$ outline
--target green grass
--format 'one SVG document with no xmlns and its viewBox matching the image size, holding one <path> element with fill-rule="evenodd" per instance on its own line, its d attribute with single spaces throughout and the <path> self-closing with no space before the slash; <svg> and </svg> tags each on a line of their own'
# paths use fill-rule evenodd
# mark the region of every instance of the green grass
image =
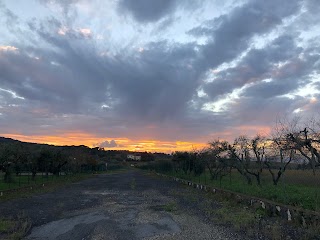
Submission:
<svg viewBox="0 0 320 240">
<path fill-rule="evenodd" d="M 31 225 L 29 220 L 21 216 L 17 216 L 19 217 L 15 220 L 9 219 L 0 219 L 0 239 L 15 240 L 22 239 L 25 235 L 26 231 L 27 233 L 31 226 Z"/>
<path fill-rule="evenodd" d="M 230 223 L 238 230 L 242 228 L 246 228 L 254 224 L 257 220 L 256 216 L 251 212 L 245 209 L 231 207 L 229 206 L 224 206 L 217 210 L 216 211 L 219 217 L 219 220 L 223 222 Z"/>
<path fill-rule="evenodd" d="M 46 192 L 51 191 L 67 184 L 75 182 L 80 181 L 93 176 L 93 174 L 114 174 L 124 172 L 128 170 L 128 168 L 120 168 L 122 169 L 117 168 L 117 169 L 100 172 L 81 173 L 75 174 L 63 175 L 59 176 L 51 175 L 46 178 L 45 176 L 39 175 L 36 176 L 34 181 L 31 180 L 31 176 L 23 176 L 13 176 L 14 182 L 10 183 L 3 183 L 3 174 L 0 174 L 0 192 L 3 192 L 3 196 L 0 196 L 0 201 L 4 201 L 16 198 L 22 197 L 26 197 L 34 194 L 35 193 Z M 13 191 L 5 191 L 7 190 L 15 190 Z"/>
<path fill-rule="evenodd" d="M 8 183 L 5 183 L 3 180 L 3 175 L 2 177 L 0 173 L 0 191 L 4 191 L 12 189 L 16 189 L 39 184 L 45 184 L 49 182 L 55 181 L 61 178 L 64 178 L 69 177 L 68 175 L 64 176 L 59 176 L 51 175 L 47 177 L 45 176 L 37 175 L 33 181 L 31 175 L 29 176 L 16 176 L 15 173 L 12 177 L 12 182 Z"/>
<path fill-rule="evenodd" d="M 0 191 L 4 191 L 9 190 L 22 188 L 30 186 L 39 185 L 45 184 L 45 185 L 51 182 L 61 181 L 61 179 L 65 179 L 72 178 L 76 175 L 90 175 L 91 173 L 98 174 L 111 174 L 124 172 L 128 170 L 128 168 L 122 167 L 120 168 L 116 168 L 111 170 L 95 172 L 85 173 L 81 173 L 65 175 L 55 176 L 57 175 L 51 175 L 47 176 L 43 175 L 36 175 L 33 181 L 30 173 L 29 177 L 25 175 L 17 176 L 13 172 L 12 177 L 13 181 L 9 183 L 5 183 L 3 180 L 3 173 L 0 173 Z"/>
<path fill-rule="evenodd" d="M 302 228 L 298 231 L 300 236 L 294 235 L 297 239 L 305 240 L 310 239 L 318 239 L 320 231 L 319 224 L 317 223 L 313 226 L 307 226 L 303 228 L 295 222 L 289 225 L 286 219 L 271 217 L 266 209 L 258 208 L 249 208 L 246 203 L 239 203 L 236 198 L 232 197 L 227 194 L 215 194 L 212 192 L 203 192 L 200 194 L 196 189 L 192 188 L 191 189 L 185 186 L 183 190 L 171 189 L 170 194 L 179 198 L 183 198 L 187 202 L 191 201 L 197 203 L 196 211 L 203 211 L 203 215 L 208 219 L 217 224 L 234 228 L 235 230 L 245 234 L 248 239 L 256 239 L 262 234 L 267 239 L 289 239 L 287 235 L 288 231 L 293 234 L 297 234 L 292 232 L 293 229 Z"/>
<path fill-rule="evenodd" d="M 130 184 L 130 188 L 133 190 L 137 189 L 136 188 L 136 182 L 135 178 L 132 178 Z"/>
<path fill-rule="evenodd" d="M 84 174 L 79 174 L 63 176 L 56 177 L 51 180 L 52 181 L 44 182 L 44 186 L 43 187 L 42 182 L 38 182 L 36 185 L 32 185 L 32 189 L 30 184 L 28 188 L 18 188 L 14 191 L 4 192 L 3 196 L 0 196 L 0 201 L 5 201 L 17 198 L 33 196 L 31 195 L 44 192 L 49 192 L 66 185 L 71 183 L 80 181 L 88 178 L 94 176 L 91 174 L 86 174 L 82 173 Z"/>
<path fill-rule="evenodd" d="M 164 205 L 164 210 L 168 212 L 174 212 L 178 210 L 178 207 L 176 202 L 169 202 L 168 204 Z"/>
<path fill-rule="evenodd" d="M 9 232 L 14 229 L 14 227 L 16 223 L 14 221 L 10 220 L 0 219 L 0 231 L 1 233 L 4 232 L 6 233 Z"/>
<path fill-rule="evenodd" d="M 277 186 L 274 186 L 270 177 L 267 172 L 263 173 L 261 186 L 259 186 L 255 183 L 248 185 L 244 178 L 238 172 L 232 172 L 231 177 L 229 175 L 222 178 L 222 180 L 211 180 L 209 174 L 204 175 L 204 174 L 199 177 L 195 177 L 191 175 L 175 174 L 176 177 L 183 178 L 194 182 L 241 193 L 252 196 L 268 199 L 276 202 L 299 207 L 311 210 L 320 211 L 320 179 L 319 175 L 313 176 L 310 171 L 292 170 L 288 170 L 280 181 Z"/>
</svg>

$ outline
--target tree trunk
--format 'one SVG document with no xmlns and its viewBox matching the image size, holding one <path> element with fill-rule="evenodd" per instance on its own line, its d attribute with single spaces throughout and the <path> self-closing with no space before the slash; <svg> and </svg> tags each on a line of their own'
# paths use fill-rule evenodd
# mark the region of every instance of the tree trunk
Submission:
<svg viewBox="0 0 320 240">
<path fill-rule="evenodd" d="M 11 170 L 6 170 L 5 173 L 4 177 L 4 181 L 5 183 L 9 183 L 13 182 L 12 175 L 10 171 Z"/>
<path fill-rule="evenodd" d="M 34 181 L 36 176 L 37 170 L 36 169 L 32 169 L 32 180 Z"/>
</svg>

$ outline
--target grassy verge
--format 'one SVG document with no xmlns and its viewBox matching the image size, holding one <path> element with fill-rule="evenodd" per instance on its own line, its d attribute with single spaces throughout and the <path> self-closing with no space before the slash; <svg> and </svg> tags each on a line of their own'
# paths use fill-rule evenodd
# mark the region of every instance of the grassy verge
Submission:
<svg viewBox="0 0 320 240">
<path fill-rule="evenodd" d="M 266 175 L 263 175 L 261 187 L 254 183 L 252 185 L 248 185 L 244 178 L 236 172 L 233 172 L 231 176 L 226 176 L 219 180 L 214 180 L 210 179 L 210 175 L 207 173 L 200 176 L 186 175 L 182 173 L 177 173 L 169 172 L 165 174 L 199 183 L 210 186 L 224 189 L 245 194 L 251 196 L 263 198 L 288 205 L 294 206 L 316 211 L 320 211 L 320 184 L 318 176 L 309 176 L 309 172 L 300 171 L 299 173 L 288 171 L 287 175 L 281 180 L 277 186 L 273 185 Z M 300 182 L 294 177 L 297 177 L 304 181 Z M 305 173 L 305 177 L 301 175 Z"/>
<path fill-rule="evenodd" d="M 193 206 L 188 211 L 197 213 L 216 224 L 232 228 L 237 232 L 244 234 L 249 239 L 301 239 L 305 240 L 310 239 L 319 239 L 320 233 L 320 224 L 316 223 L 312 226 L 307 226 L 303 227 L 295 222 L 289 223 L 285 220 L 274 216 L 270 216 L 266 210 L 261 208 L 256 209 L 247 207 L 247 205 L 240 203 L 235 199 L 228 195 L 220 194 L 215 194 L 208 192 L 200 192 L 195 189 L 183 186 L 181 190 L 173 190 L 169 193 L 175 196 L 187 206 Z M 181 206 L 178 203 L 178 208 Z"/>
<path fill-rule="evenodd" d="M 18 216 L 18 219 L 15 220 L 11 219 L 0 219 L 0 239 L 13 240 L 15 240 L 22 239 L 26 232 L 30 229 L 31 225 L 30 221 L 25 217 L 23 216 Z"/>
</svg>

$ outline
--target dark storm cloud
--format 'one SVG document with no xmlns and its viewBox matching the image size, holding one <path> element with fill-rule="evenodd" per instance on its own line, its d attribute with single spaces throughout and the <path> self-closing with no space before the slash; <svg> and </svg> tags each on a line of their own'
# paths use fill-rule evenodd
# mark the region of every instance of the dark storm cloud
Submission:
<svg viewBox="0 0 320 240">
<path fill-rule="evenodd" d="M 160 121 L 169 117 L 173 117 L 184 112 L 187 102 L 191 99 L 192 95 L 199 84 L 199 72 L 192 68 L 192 64 L 196 57 L 196 53 L 193 49 L 195 45 L 191 44 L 184 45 L 179 43 L 173 47 L 166 42 L 153 43 L 148 45 L 146 50 L 134 59 L 127 60 L 121 64 L 122 69 L 116 69 L 113 73 L 116 80 L 112 84 L 112 92 L 119 101 L 118 109 L 120 113 L 131 116 L 135 116 L 139 118 Z"/>
<path fill-rule="evenodd" d="M 314 44 L 312 49 L 298 46 L 294 35 L 289 31 L 280 35 L 263 49 L 256 49 L 251 45 L 253 37 L 266 34 L 282 24 L 285 18 L 297 14 L 299 10 L 299 1 L 273 1 L 250 1 L 243 5 L 216 19 L 212 19 L 189 31 L 193 36 L 204 36 L 208 39 L 202 46 L 195 43 L 173 43 L 169 41 L 156 41 L 145 44 L 141 52 L 126 49 L 101 56 L 101 50 L 95 45 L 93 37 L 86 36 L 71 28 L 63 36 L 58 34 L 58 30 L 64 26 L 63 21 L 52 18 L 44 20 L 36 19 L 28 23 L 28 28 L 20 38 L 22 42 L 13 42 L 19 52 L 0 52 L 0 87 L 13 91 L 25 99 L 17 99 L 7 92 L 0 93 L 7 103 L 1 111 L 6 121 L 0 121 L 1 129 L 17 128 L 20 132 L 31 134 L 37 126 L 42 126 L 39 131 L 50 132 L 81 129 L 100 136 L 136 138 L 140 137 L 176 140 L 183 139 L 193 140 L 202 136 L 207 137 L 214 131 L 222 131 L 231 126 L 241 125 L 245 122 L 255 124 L 268 124 L 277 112 L 290 112 L 307 104 L 302 98 L 290 99 L 278 96 L 289 92 L 309 82 L 308 75 L 319 63 L 319 47 Z M 119 10 L 130 13 L 140 23 L 157 23 L 159 27 L 165 29 L 171 24 L 173 12 L 182 6 L 176 1 L 137 1 L 121 0 Z M 229 111 L 224 113 L 214 113 L 203 111 L 201 106 L 209 100 L 215 100 L 249 83 L 235 104 L 229 104 Z M 214 81 L 208 84 L 204 83 L 205 77 L 209 70 L 231 61 L 247 50 L 246 55 L 234 66 L 217 73 Z M 76 1 L 57 1 L 65 10 L 66 15 L 74 11 L 72 4 Z M 204 98 L 197 97 L 198 88 L 203 88 L 208 97 Z M 109 147 L 115 144 L 111 141 L 104 143 Z M 262 81 L 271 78 L 270 82 Z"/>
<path fill-rule="evenodd" d="M 292 1 L 288 0 L 284 1 L 280 4 L 275 0 L 270 1 L 251 1 L 237 8 L 227 15 L 223 15 L 208 22 L 211 27 L 211 32 L 209 27 L 202 28 L 202 27 L 191 30 L 192 34 L 205 34 L 212 39 L 208 44 L 204 45 L 201 51 L 203 55 L 203 60 L 200 65 L 213 68 L 218 66 L 224 62 L 228 62 L 236 57 L 241 53 L 248 48 L 252 37 L 258 34 L 262 34 L 267 33 L 279 24 L 283 23 L 283 19 L 298 12 L 299 8 L 299 1 Z M 207 21 L 205 25 L 209 25 Z"/>
<path fill-rule="evenodd" d="M 14 91 L 28 100 L 39 101 L 52 112 L 59 113 L 88 113 L 101 112 L 101 104 L 107 104 L 113 107 L 108 111 L 121 116 L 148 121 L 161 121 L 169 117 L 173 117 L 184 112 L 188 102 L 199 84 L 197 80 L 200 73 L 191 66 L 197 57 L 194 48 L 195 44 L 177 44 L 173 46 L 166 42 L 150 43 L 144 52 L 128 56 L 101 57 L 93 46 L 87 45 L 84 49 L 82 40 L 70 34 L 60 36 L 56 33 L 61 25 L 56 19 L 49 19 L 46 24 L 29 23 L 31 31 L 56 50 L 48 50 L 31 47 L 26 48 L 22 46 L 18 53 L 9 53 L 4 57 L 0 58 L 1 81 L 3 87 Z"/>
<path fill-rule="evenodd" d="M 88 48 L 80 48 L 57 35 L 51 35 L 44 30 L 38 34 L 43 40 L 55 47 L 56 51 L 47 49 L 30 47 L 26 48 L 18 46 L 19 50 L 17 53 L 2 53 L 0 57 L 0 74 L 1 87 L 15 92 L 20 96 L 24 97 L 27 105 L 23 108 L 44 109 L 53 114 L 69 114 L 76 113 L 91 114 L 100 109 L 101 104 L 109 102 L 107 87 L 108 83 L 105 78 L 106 73 L 103 65 L 97 55 Z M 33 102 L 41 103 L 39 106 Z"/>
<path fill-rule="evenodd" d="M 254 83 L 259 83 L 253 86 L 250 91 L 250 94 L 254 94 L 256 89 L 258 97 L 261 92 L 265 95 L 271 97 L 277 94 L 276 92 L 283 94 L 298 87 L 297 79 L 288 79 L 290 75 L 299 74 L 305 74 L 306 72 L 303 66 L 312 66 L 296 57 L 304 50 L 302 48 L 297 46 L 292 36 L 284 35 L 277 38 L 265 47 L 262 49 L 251 49 L 235 67 L 227 69 L 217 74 L 216 79 L 212 82 L 206 85 L 204 89 L 207 94 L 213 99 L 220 95 L 231 93 L 234 89 L 242 87 L 247 84 Z M 276 82 L 260 83 L 259 82 L 266 79 L 272 79 Z M 272 90 L 272 87 L 276 87 L 273 89 L 276 93 L 268 92 L 262 92 L 267 89 Z M 285 61 L 290 61 L 283 65 L 278 65 Z"/>
<path fill-rule="evenodd" d="M 242 95 L 243 96 L 248 96 L 266 98 L 271 98 L 289 93 L 290 92 L 298 87 L 298 83 L 295 81 L 290 80 L 292 79 L 284 79 L 279 81 L 263 82 L 258 83 L 247 89 Z"/>
<path fill-rule="evenodd" d="M 250 97 L 242 98 L 235 104 L 231 106 L 229 111 L 230 117 L 234 118 L 233 124 L 237 126 L 245 125 L 249 126 L 260 125 L 270 126 L 274 126 L 277 120 L 287 118 L 298 116 L 302 117 L 304 119 L 311 117 L 319 112 L 317 107 L 319 107 L 319 101 L 312 102 L 308 99 L 300 96 L 296 96 L 295 98 L 279 97 L 271 98 L 266 100 L 262 98 L 256 98 Z M 294 111 L 299 109 L 303 111 L 299 113 Z M 314 96 L 319 98 L 319 94 Z"/>
<path fill-rule="evenodd" d="M 163 18 L 168 17 L 168 21 L 162 22 L 166 25 L 172 22 L 170 20 L 170 15 L 174 13 L 179 8 L 186 10 L 190 10 L 194 11 L 205 1 L 191 0 L 180 1 L 176 0 L 163 0 L 159 1 L 139 0 L 120 0 L 118 4 L 119 12 L 121 14 L 125 13 L 129 13 L 136 21 L 143 23 L 156 22 Z"/>
<path fill-rule="evenodd" d="M 299 99 L 292 99 L 283 97 L 275 98 L 271 98 L 266 101 L 266 100 L 262 98 L 245 97 L 240 99 L 230 106 L 229 113 L 230 113 L 230 117 L 234 119 L 233 124 L 240 126 L 244 124 L 249 125 L 253 124 L 256 125 L 263 125 L 270 126 L 275 122 L 277 117 L 284 116 L 290 116 L 294 110 L 300 106 L 302 102 L 305 103 L 305 99 L 300 97 Z"/>
<path fill-rule="evenodd" d="M 138 0 L 120 0 L 119 3 L 119 12 L 127 12 L 131 14 L 137 21 L 142 22 L 154 22 L 159 20 L 163 17 L 166 16 L 172 12 L 176 8 L 177 2 L 176 0 L 164 0 L 160 1 Z"/>
<path fill-rule="evenodd" d="M 318 1 L 316 0 L 306 0 L 305 2 L 306 10 L 314 16 L 319 16 L 320 6 Z"/>
</svg>

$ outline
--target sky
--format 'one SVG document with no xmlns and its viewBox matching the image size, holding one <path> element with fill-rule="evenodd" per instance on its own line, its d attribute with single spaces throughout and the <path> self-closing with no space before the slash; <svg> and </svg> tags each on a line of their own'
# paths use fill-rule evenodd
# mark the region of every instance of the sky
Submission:
<svg viewBox="0 0 320 240">
<path fill-rule="evenodd" d="M 277 118 L 300 116 L 306 117 L 320 112 L 320 4 L 318 0 L 224 0 L 44 0 L 0 0 L 0 135 L 25 141 L 63 145 L 86 145 L 90 147 L 100 146 L 109 149 L 127 149 L 135 151 L 166 152 L 198 149 L 217 138 L 231 140 L 240 135 L 270 134 Z"/>
</svg>

